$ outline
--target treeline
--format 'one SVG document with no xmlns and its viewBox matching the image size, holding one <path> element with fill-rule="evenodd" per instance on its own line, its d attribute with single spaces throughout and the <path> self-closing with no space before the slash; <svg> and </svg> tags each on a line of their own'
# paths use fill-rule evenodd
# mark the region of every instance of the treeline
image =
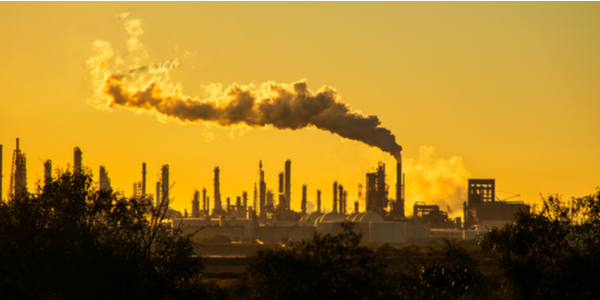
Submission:
<svg viewBox="0 0 600 300">
<path fill-rule="evenodd" d="M 564 202 L 558 197 L 548 197 L 538 209 L 517 214 L 514 222 L 499 229 L 494 229 L 480 240 L 470 245 L 448 242 L 435 246 L 406 245 L 398 247 L 386 245 L 374 249 L 360 244 L 361 236 L 353 230 L 353 223 L 343 223 L 344 231 L 336 236 L 315 234 L 314 239 L 261 250 L 248 257 L 245 271 L 240 279 L 225 287 L 220 287 L 204 277 L 203 260 L 195 255 L 192 240 L 163 222 L 165 207 L 154 207 L 150 200 L 126 198 L 122 194 L 96 190 L 89 174 L 64 172 L 33 193 L 19 193 L 9 201 L 0 203 L 0 299 L 596 299 L 600 293 L 600 220 L 600 188 L 595 194 Z"/>
</svg>

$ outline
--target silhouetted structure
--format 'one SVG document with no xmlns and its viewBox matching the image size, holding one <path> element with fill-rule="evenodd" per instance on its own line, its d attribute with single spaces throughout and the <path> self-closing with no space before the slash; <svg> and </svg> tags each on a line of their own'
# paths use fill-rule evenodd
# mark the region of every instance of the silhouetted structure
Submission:
<svg viewBox="0 0 600 300">
<path fill-rule="evenodd" d="M 146 163 L 143 163 L 142 168 L 142 191 L 141 195 L 142 197 L 146 197 L 146 173 L 147 175 L 146 168 Z"/>
<path fill-rule="evenodd" d="M 485 227 L 490 226 L 501 226 L 507 222 L 513 220 L 515 213 L 520 210 L 529 210 L 529 207 L 525 205 L 523 201 L 504 201 L 496 199 L 495 190 L 495 179 L 468 179 L 468 202 L 464 202 L 464 228 L 468 229 L 478 225 Z"/>
<path fill-rule="evenodd" d="M 386 214 L 385 207 L 386 209 L 388 205 L 387 192 L 387 186 L 385 182 L 385 164 L 380 162 L 376 172 L 367 173 L 366 188 L 366 208 L 367 212 L 374 212 L 379 214 L 384 217 Z"/>
<path fill-rule="evenodd" d="M 200 194 L 198 190 L 195 190 L 192 202 L 192 218 L 200 218 L 200 211 L 199 196 Z"/>
<path fill-rule="evenodd" d="M 302 197 L 301 208 L 301 212 L 303 216 L 306 215 L 307 194 L 307 186 L 305 183 L 302 188 Z"/>
<path fill-rule="evenodd" d="M 26 154 L 22 153 L 19 147 L 19 140 L 17 137 L 16 142 L 16 148 L 13 153 L 13 157 L 12 161 L 11 172 L 10 186 L 9 197 L 12 198 L 16 193 L 27 192 L 26 162 Z"/>
<path fill-rule="evenodd" d="M 317 212 L 321 212 L 321 190 L 317 190 Z"/>
<path fill-rule="evenodd" d="M 79 147 L 75 147 L 74 150 L 74 160 L 73 169 L 74 173 L 78 173 L 81 172 L 82 162 L 82 152 Z"/>
<path fill-rule="evenodd" d="M 291 160 L 288 159 L 285 163 L 285 204 L 284 209 L 291 209 Z"/>
<path fill-rule="evenodd" d="M 48 159 L 44 163 L 44 184 L 45 186 L 51 183 L 52 179 L 52 161 Z"/>
<path fill-rule="evenodd" d="M 413 221 L 417 221 L 429 224 L 430 228 L 435 229 L 452 229 L 457 227 L 454 221 L 448 218 L 448 213 L 444 211 L 441 211 L 438 205 L 427 205 L 423 202 L 418 201 L 414 204 L 413 209 Z M 459 223 L 458 227 L 461 225 Z"/>
<path fill-rule="evenodd" d="M 338 198 L 337 199 L 338 189 L 338 185 L 336 180 L 333 185 L 333 203 L 332 210 L 333 212 L 337 212 Z"/>
<path fill-rule="evenodd" d="M 100 166 L 99 175 L 99 190 L 102 191 L 108 191 L 112 190 L 110 180 L 104 166 Z"/>
</svg>

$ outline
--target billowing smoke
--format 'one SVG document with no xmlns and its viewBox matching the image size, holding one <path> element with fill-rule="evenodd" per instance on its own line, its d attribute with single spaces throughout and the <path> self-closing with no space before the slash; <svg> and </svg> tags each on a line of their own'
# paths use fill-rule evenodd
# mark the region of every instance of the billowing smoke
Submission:
<svg viewBox="0 0 600 300">
<path fill-rule="evenodd" d="M 179 65 L 179 60 L 171 60 L 160 64 L 138 65 L 146 54 L 142 44 L 138 38 L 142 33 L 139 19 L 126 22 L 125 26 L 130 35 L 128 56 L 133 57 L 133 65 L 120 72 L 114 70 L 124 64 L 125 59 L 114 51 L 108 42 L 98 41 L 94 44 L 99 54 L 89 59 L 88 64 L 92 69 L 97 103 L 104 108 L 122 107 L 137 111 L 155 112 L 160 117 L 172 118 L 187 123 L 199 123 L 208 122 L 224 127 L 247 126 L 252 128 L 270 126 L 280 129 L 301 129 L 311 126 L 334 133 L 342 137 L 363 142 L 395 155 L 403 149 L 395 141 L 395 137 L 387 128 L 379 127 L 381 123 L 377 116 L 371 115 L 367 116 L 355 111 L 351 111 L 350 107 L 342 102 L 335 89 L 325 86 L 314 92 L 309 89 L 306 81 L 302 80 L 291 84 L 264 83 L 259 90 L 235 84 L 229 86 L 221 96 L 202 100 L 183 95 L 179 86 L 172 83 L 168 73 Z M 131 53 L 141 53 L 137 57 Z"/>
<path fill-rule="evenodd" d="M 440 206 L 440 209 L 446 211 L 449 206 L 455 215 L 462 214 L 462 204 L 467 197 L 467 184 L 470 174 L 465 168 L 460 157 L 453 157 L 448 160 L 444 159 L 434 159 L 434 147 L 421 146 L 419 150 L 419 159 L 415 160 L 411 158 L 404 160 L 404 169 L 406 173 L 406 199 L 412 202 L 406 204 L 407 212 L 412 210 L 413 202 L 422 201 L 428 204 L 436 204 Z"/>
</svg>

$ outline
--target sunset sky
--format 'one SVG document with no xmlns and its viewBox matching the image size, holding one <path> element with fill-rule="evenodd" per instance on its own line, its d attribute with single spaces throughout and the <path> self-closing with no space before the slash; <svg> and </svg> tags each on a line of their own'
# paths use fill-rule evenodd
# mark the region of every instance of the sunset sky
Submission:
<svg viewBox="0 0 600 300">
<path fill-rule="evenodd" d="M 89 61 L 99 57 L 98 41 L 104 41 L 114 53 L 106 71 L 117 75 L 147 65 L 176 61 L 172 69 L 157 72 L 132 71 L 131 81 L 146 84 L 153 81 L 179 88 L 179 93 L 189 99 L 213 101 L 235 83 L 248 90 L 260 91 L 268 81 L 288 86 L 305 79 L 313 94 L 325 86 L 338 92 L 336 99 L 365 115 L 376 115 L 401 146 L 406 177 L 406 212 L 411 212 L 415 200 L 452 208 L 456 214 L 461 209 L 468 178 L 496 178 L 497 196 L 539 204 L 540 195 L 562 194 L 565 198 L 588 195 L 600 184 L 600 2 L 457 3 L 271 2 L 252 3 L 226 2 L 144 3 L 140 2 L 76 3 L 0 2 L 0 142 L 3 146 L 3 198 L 9 190 L 12 154 L 17 137 L 27 158 L 28 184 L 31 191 L 43 174 L 43 160 L 52 159 L 54 168 L 65 168 L 73 163 L 73 147 L 81 147 L 84 164 L 97 176 L 100 164 L 106 167 L 113 187 L 131 196 L 133 183 L 140 180 L 142 162 L 148 163 L 148 193 L 153 193 L 162 164 L 170 164 L 173 208 L 190 212 L 194 189 L 206 188 L 212 202 L 213 167 L 220 166 L 222 201 L 253 191 L 261 158 L 268 188 L 277 191 L 277 177 L 287 159 L 292 160 L 292 208 L 299 210 L 303 183 L 308 185 L 308 202 L 315 202 L 317 188 L 323 191 L 323 207 L 330 211 L 333 181 L 339 181 L 349 192 L 350 203 L 355 201 L 359 184 L 365 184 L 365 174 L 381 161 L 386 164 L 390 195 L 395 196 L 395 160 L 391 155 L 371 146 L 314 128 L 279 130 L 271 126 L 255 128 L 239 125 L 227 128 L 204 122 L 186 124 L 157 114 L 116 107 L 109 109 L 98 107 L 97 76 Z"/>
</svg>

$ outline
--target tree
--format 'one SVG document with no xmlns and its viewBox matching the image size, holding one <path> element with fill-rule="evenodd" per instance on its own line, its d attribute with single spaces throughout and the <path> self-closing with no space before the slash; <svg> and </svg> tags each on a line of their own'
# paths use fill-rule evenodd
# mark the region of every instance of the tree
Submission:
<svg viewBox="0 0 600 300">
<path fill-rule="evenodd" d="M 514 223 L 507 224 L 501 229 L 495 228 L 486 235 L 481 243 L 482 249 L 497 260 L 503 270 L 506 285 L 513 288 L 509 290 L 515 299 L 594 299 L 600 292 L 598 285 L 600 275 L 597 271 L 600 266 L 600 188 L 596 194 L 574 199 L 565 203 L 557 196 L 551 196 L 544 200 L 541 211 L 519 212 L 516 216 Z"/>
<path fill-rule="evenodd" d="M 404 249 L 394 251 L 410 258 L 405 259 L 401 266 L 388 277 L 390 281 L 389 285 L 394 288 L 394 293 L 400 299 L 489 299 L 483 274 L 480 272 L 478 263 L 468 251 L 462 246 L 445 241 L 441 247 L 428 247 L 412 245 L 403 247 Z"/>
<path fill-rule="evenodd" d="M 152 200 L 147 198 L 124 198 L 122 194 L 109 191 L 95 191 L 91 174 L 82 171 L 73 174 L 69 172 L 59 173 L 57 177 L 32 194 L 22 193 L 15 195 L 11 202 L 0 202 L 0 292 L 3 299 L 169 299 L 203 295 L 203 287 L 198 283 L 203 267 L 202 260 L 194 255 L 193 245 L 189 239 L 163 221 L 165 210 L 152 205 Z"/>
<path fill-rule="evenodd" d="M 360 246 L 361 235 L 356 233 L 352 229 L 352 223 L 342 223 L 343 232 L 336 236 L 315 234 L 312 240 L 303 241 L 282 247 L 265 249 L 248 258 L 247 266 L 238 294 L 238 298 L 261 299 L 380 299 L 390 294 L 384 284 L 385 268 L 383 257 L 365 246 Z"/>
</svg>

